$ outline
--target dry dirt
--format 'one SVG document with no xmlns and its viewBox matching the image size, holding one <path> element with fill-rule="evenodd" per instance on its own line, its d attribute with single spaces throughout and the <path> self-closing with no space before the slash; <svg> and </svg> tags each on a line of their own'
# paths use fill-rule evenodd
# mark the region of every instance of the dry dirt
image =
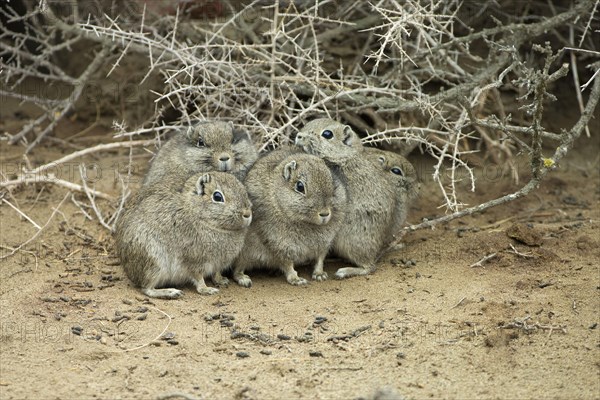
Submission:
<svg viewBox="0 0 600 400">
<path fill-rule="evenodd" d="M 379 388 L 404 398 L 600 398 L 600 234 L 600 193 L 598 123 L 591 126 L 596 138 L 579 140 L 578 146 L 534 194 L 524 199 L 434 229 L 408 233 L 403 250 L 384 256 L 376 274 L 340 281 L 313 282 L 307 287 L 291 287 L 280 275 L 258 274 L 251 290 L 232 285 L 213 297 L 199 296 L 190 286 L 181 300 L 149 300 L 131 286 L 113 255 L 111 234 L 84 216 L 68 197 L 37 241 L 0 262 L 0 398 L 155 398 L 175 393 L 202 399 L 371 398 Z M 19 207 L 36 223 L 43 226 L 67 192 L 58 186 L 36 184 L 15 191 L 4 199 Z M 414 158 L 424 188 L 408 219 L 413 223 L 440 213 L 441 198 L 431 180 L 431 162 L 425 158 Z M 472 205 L 519 188 L 501 168 L 490 164 L 479 171 L 477 192 L 466 197 Z M 37 230 L 5 203 L 0 206 L 2 255 L 31 237 Z M 85 158 L 83 162 L 100 166 L 93 178 L 97 188 L 118 195 L 115 173 L 128 163 L 126 149 Z M 29 157 L 33 165 L 48 162 L 74 150 L 50 141 L 46 147 L 37 147 Z M 2 172 L 8 175 L 18 167 L 23 148 L 2 145 Z M 71 142 L 81 146 L 110 141 L 110 132 L 99 130 L 87 134 L 101 137 Z M 66 138 L 86 126 L 76 121 L 60 125 L 57 136 Z M 76 179 L 77 160 L 52 171 L 65 179 Z M 136 148 L 137 180 L 147 167 L 148 153 Z M 5 119 L 1 129 L 16 132 L 26 119 Z M 497 255 L 480 266 L 470 266 L 493 252 Z M 330 262 L 325 268 L 332 275 L 338 265 Z M 309 276 L 309 268 L 300 268 L 300 275 Z"/>
</svg>

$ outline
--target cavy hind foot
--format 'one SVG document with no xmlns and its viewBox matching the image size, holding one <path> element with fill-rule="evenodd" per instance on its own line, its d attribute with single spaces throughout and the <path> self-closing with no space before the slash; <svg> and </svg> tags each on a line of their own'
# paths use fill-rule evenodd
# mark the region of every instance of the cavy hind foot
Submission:
<svg viewBox="0 0 600 400">
<path fill-rule="evenodd" d="M 355 276 L 362 276 L 370 274 L 375 269 L 367 267 L 344 267 L 346 268 L 341 268 L 336 271 L 335 276 L 338 279 L 343 279 Z"/>
<path fill-rule="evenodd" d="M 183 296 L 183 292 L 180 290 L 172 288 L 161 289 L 147 288 L 143 288 L 142 291 L 146 296 L 156 298 L 171 299 L 175 299 L 179 298 Z"/>
<path fill-rule="evenodd" d="M 252 281 L 248 275 L 241 273 L 242 274 L 238 274 L 234 275 L 234 279 L 237 284 L 244 287 L 250 288 L 252 285 Z"/>
<path fill-rule="evenodd" d="M 201 287 L 197 288 L 197 292 L 202 295 L 214 295 L 218 293 L 219 293 L 219 289 L 217 288 L 205 286 L 206 287 Z"/>
<path fill-rule="evenodd" d="M 222 276 L 221 273 L 218 272 L 213 275 L 212 280 L 215 284 L 216 285 L 220 287 L 227 287 L 229 284 L 229 279 L 225 277 Z"/>
</svg>

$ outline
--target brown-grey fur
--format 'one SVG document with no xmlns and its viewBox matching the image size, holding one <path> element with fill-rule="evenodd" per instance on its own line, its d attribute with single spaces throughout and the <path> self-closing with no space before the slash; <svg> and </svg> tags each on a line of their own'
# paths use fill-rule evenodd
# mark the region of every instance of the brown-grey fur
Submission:
<svg viewBox="0 0 600 400">
<path fill-rule="evenodd" d="M 220 272 L 229 267 L 242 249 L 247 229 L 252 218 L 251 204 L 243 184 L 232 175 L 221 172 L 197 173 L 189 178 L 179 190 L 174 190 L 166 185 L 158 184 L 150 188 L 143 188 L 132 198 L 120 219 L 116 231 L 117 252 L 125 272 L 134 284 L 150 297 L 175 298 L 182 296 L 181 290 L 169 287 L 193 283 L 200 294 L 215 294 L 219 289 L 205 286 L 204 277 L 211 276 L 215 284 L 224 285 L 228 282 Z M 221 194 L 225 202 L 215 201 L 217 191 Z"/>
<path fill-rule="evenodd" d="M 299 277 L 293 266 L 315 261 L 312 278 L 319 281 L 327 279 L 327 275 L 323 270 L 323 261 L 342 220 L 345 206 L 345 188 L 335 181 L 328 167 L 320 158 L 287 148 L 274 151 L 259 159 L 248 173 L 245 183 L 250 198 L 253 204 L 254 220 L 250 227 L 243 250 L 234 265 L 234 280 L 243 286 L 251 286 L 251 279 L 243 272 L 254 267 L 278 268 L 284 273 L 289 284 L 300 285 L 308 283 L 305 279 Z M 298 192 L 296 187 L 298 180 L 303 182 L 305 194 Z"/>
<path fill-rule="evenodd" d="M 388 226 L 394 216 L 395 190 L 387 181 L 381 167 L 366 156 L 365 150 L 355 132 L 348 126 L 333 120 L 323 118 L 308 122 L 299 132 L 295 143 L 306 152 L 323 158 L 347 190 L 346 218 L 334 240 L 332 247 L 333 253 L 352 262 L 356 267 L 339 268 L 336 274 L 337 279 L 360 275 L 365 275 L 374 271 L 376 267 L 376 262 L 383 249 L 391 242 Z M 323 136 L 327 129 L 333 134 L 329 140 Z"/>
<path fill-rule="evenodd" d="M 411 201 L 415 199 L 418 195 L 419 185 L 416 172 L 412 164 L 404 157 L 399 154 L 374 148 L 365 148 L 367 157 L 374 163 L 382 168 L 389 185 L 393 187 L 395 192 L 395 199 L 394 216 L 389 225 L 388 236 L 394 241 L 398 238 L 398 234 L 404 226 Z"/>
<path fill-rule="evenodd" d="M 214 171 L 230 172 L 240 180 L 243 180 L 247 171 L 259 156 L 247 133 L 234 130 L 232 123 L 217 121 L 215 122 L 200 122 L 188 127 L 182 127 L 180 131 L 163 145 L 157 153 L 143 182 L 143 186 L 148 187 L 161 182 L 173 188 L 179 187 L 187 178 L 196 173 Z"/>
</svg>

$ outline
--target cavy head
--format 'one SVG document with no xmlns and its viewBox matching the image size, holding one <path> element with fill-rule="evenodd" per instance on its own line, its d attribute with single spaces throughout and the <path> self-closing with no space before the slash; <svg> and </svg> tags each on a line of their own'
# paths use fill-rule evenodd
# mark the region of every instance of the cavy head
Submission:
<svg viewBox="0 0 600 400">
<path fill-rule="evenodd" d="M 220 172 L 210 172 L 197 174 L 188 179 L 183 189 L 187 207 L 193 215 L 202 221 L 197 222 L 216 228 L 226 230 L 240 230 L 248 227 L 252 220 L 251 204 L 244 186 L 232 175 Z"/>
<path fill-rule="evenodd" d="M 330 170 L 322 160 L 315 156 L 303 154 L 295 154 L 284 159 L 275 170 L 278 177 L 276 177 L 284 188 L 275 193 L 280 208 L 289 218 L 290 223 L 301 222 L 317 225 L 327 224 L 331 220 L 334 209 L 333 204 L 335 188 Z"/>
</svg>

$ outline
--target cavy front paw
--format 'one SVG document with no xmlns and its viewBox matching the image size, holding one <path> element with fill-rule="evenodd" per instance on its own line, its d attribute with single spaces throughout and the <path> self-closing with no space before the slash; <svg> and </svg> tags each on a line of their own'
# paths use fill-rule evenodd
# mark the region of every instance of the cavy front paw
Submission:
<svg viewBox="0 0 600 400">
<path fill-rule="evenodd" d="M 328 275 L 327 272 L 323 271 L 319 272 L 313 272 L 312 277 L 312 279 L 320 282 L 328 279 Z"/>
<path fill-rule="evenodd" d="M 197 292 L 202 295 L 214 295 L 218 293 L 219 291 L 219 289 L 212 287 L 200 287 L 202 288 L 197 288 Z"/>
</svg>

